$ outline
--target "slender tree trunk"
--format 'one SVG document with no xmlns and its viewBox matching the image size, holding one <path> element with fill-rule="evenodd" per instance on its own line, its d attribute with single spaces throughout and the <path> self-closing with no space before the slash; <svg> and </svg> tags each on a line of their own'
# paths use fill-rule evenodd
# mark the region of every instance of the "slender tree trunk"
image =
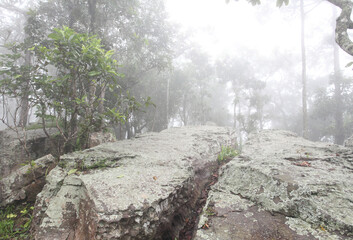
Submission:
<svg viewBox="0 0 353 240">
<path fill-rule="evenodd" d="M 28 121 L 29 105 L 29 98 L 30 78 L 29 74 L 26 74 L 26 80 L 25 78 L 24 88 L 22 89 L 23 95 L 21 98 L 20 105 L 21 105 L 19 122 L 18 125 L 22 127 L 26 127 Z M 27 49 L 25 52 L 25 67 L 26 67 L 30 68 L 31 64 L 31 54 Z"/>
<path fill-rule="evenodd" d="M 103 85 L 100 94 L 99 98 L 100 97 L 98 109 L 98 113 L 101 114 L 105 113 L 104 112 L 104 102 L 106 91 L 106 85 Z M 102 131 L 104 126 L 103 127 L 103 122 L 101 119 L 101 122 L 100 122 L 97 130 Z"/>
<path fill-rule="evenodd" d="M 306 59 L 305 38 L 305 19 L 304 4 L 304 0 L 300 0 L 300 4 L 301 22 L 301 45 L 302 65 L 302 136 L 305 138 L 309 137 L 308 136 L 308 126 L 307 107 L 307 86 L 306 65 Z"/>
<path fill-rule="evenodd" d="M 170 77 L 171 75 L 167 77 L 167 82 L 166 97 L 166 127 L 168 130 L 169 120 L 169 110 L 170 94 Z"/>
<path fill-rule="evenodd" d="M 339 49 L 337 45 L 333 39 L 334 71 L 334 88 L 335 110 L 334 116 L 335 122 L 335 143 L 338 144 L 343 144 L 345 136 L 343 124 L 343 114 L 342 107 L 343 103 L 342 98 L 342 77 L 340 69 L 339 53 Z M 333 9 L 334 13 L 334 19 L 337 15 L 337 13 L 336 8 Z M 335 21 L 333 21 L 333 25 L 335 26 Z"/>
<path fill-rule="evenodd" d="M 126 120 L 125 124 L 127 135 L 127 139 L 131 139 L 132 138 L 132 134 L 131 127 L 129 120 L 127 118 L 127 122 Z"/>
<path fill-rule="evenodd" d="M 188 124 L 187 108 L 187 96 L 188 95 L 184 94 L 183 99 L 183 104 L 182 117 L 184 125 L 185 126 L 189 125 Z"/>
<path fill-rule="evenodd" d="M 238 143 L 240 147 L 241 149 L 242 147 L 242 141 L 243 143 L 242 136 L 241 123 L 239 119 L 238 124 L 237 132 L 239 141 Z M 241 116 L 241 112 L 240 101 L 238 105 L 237 103 L 238 107 L 238 114 L 237 114 L 239 118 Z"/>
<path fill-rule="evenodd" d="M 264 121 L 263 116 L 263 106 L 261 105 L 259 106 L 258 107 L 258 112 L 259 120 L 259 124 L 260 130 L 263 130 L 263 119 Z"/>
<path fill-rule="evenodd" d="M 237 120 L 236 119 L 237 113 L 236 112 L 236 108 L 237 104 L 236 103 L 236 99 L 234 99 L 233 108 L 233 122 L 234 120 L 233 126 L 235 130 L 237 126 L 236 122 Z"/>
</svg>

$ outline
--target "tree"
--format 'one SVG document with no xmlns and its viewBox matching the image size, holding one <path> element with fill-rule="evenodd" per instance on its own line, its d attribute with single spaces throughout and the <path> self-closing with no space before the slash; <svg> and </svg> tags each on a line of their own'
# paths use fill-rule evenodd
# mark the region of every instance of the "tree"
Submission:
<svg viewBox="0 0 353 240">
<path fill-rule="evenodd" d="M 263 92 L 266 85 L 265 82 L 261 81 L 256 78 L 252 64 L 243 58 L 237 57 L 230 57 L 223 59 L 217 63 L 217 74 L 220 80 L 226 83 L 231 83 L 233 94 L 233 127 L 238 130 L 239 140 L 239 144 L 242 145 L 242 136 L 263 128 L 264 124 L 264 107 L 269 98 Z"/>
<path fill-rule="evenodd" d="M 89 135 L 98 128 L 109 120 L 124 120 L 124 114 L 114 109 L 105 109 L 104 113 L 98 112 L 98 105 L 106 100 L 101 97 L 101 92 L 107 89 L 113 91 L 120 88 L 116 81 L 119 76 L 116 71 L 117 62 L 112 59 L 113 51 L 105 51 L 99 38 L 85 34 L 78 34 L 68 27 L 64 27 L 59 29 L 55 29 L 50 35 L 46 45 L 36 46 L 29 50 L 34 51 L 36 58 L 36 64 L 30 67 L 23 65 L 18 65 L 17 61 L 24 56 L 16 52 L 16 48 L 12 48 L 13 54 L 2 55 L 2 63 L 3 69 L 0 73 L 3 77 L 0 83 L 3 93 L 11 97 L 22 97 L 24 93 L 19 87 L 25 76 L 30 76 L 29 87 L 29 99 L 33 106 L 37 109 L 36 114 L 42 121 L 42 127 L 47 136 L 52 137 L 47 128 L 53 127 L 57 129 L 64 146 L 59 153 L 87 147 Z M 48 73 L 48 67 L 53 67 L 57 70 L 55 74 Z M 58 142 L 58 146 L 62 144 L 62 142 Z"/>
<path fill-rule="evenodd" d="M 31 4 L 31 1 L 10 1 L 2 0 L 0 3 L 0 7 L 6 11 L 10 12 L 14 15 L 21 16 L 17 20 L 22 23 L 24 18 L 25 25 L 28 20 L 28 9 Z M 29 76 L 26 76 L 27 81 L 23 81 L 21 85 L 22 87 L 22 91 L 26 94 L 23 94 L 19 103 L 18 107 L 20 107 L 19 112 L 19 118 L 14 124 L 24 127 L 26 126 L 28 121 L 29 105 L 28 97 L 29 89 Z M 25 66 L 30 67 L 31 65 L 31 53 L 27 49 L 30 44 L 31 44 L 31 40 L 26 31 L 23 36 L 17 37 L 16 42 L 24 38 L 23 51 L 25 52 L 24 63 Z M 7 35 L 5 39 L 4 38 L 5 43 L 11 39 L 11 35 L 14 35 L 12 29 L 7 29 Z M 18 34 L 21 35 L 21 33 Z"/>
<path fill-rule="evenodd" d="M 343 84 L 342 79 L 343 77 L 341 73 L 340 67 L 339 54 L 339 50 L 337 45 L 333 43 L 333 53 L 334 71 L 333 78 L 334 90 L 335 108 L 334 112 L 335 126 L 335 132 L 334 136 L 336 145 L 337 144 L 343 144 L 345 138 L 343 110 L 343 108 L 344 110 L 342 97 L 343 93 Z M 334 9 L 334 16 L 336 16 L 336 9 Z"/>
<path fill-rule="evenodd" d="M 121 87 L 118 92 L 101 91 L 102 97 L 111 100 L 117 100 L 111 107 L 123 106 L 119 99 L 124 99 L 129 96 L 135 96 L 135 99 L 147 99 L 146 96 L 141 97 L 135 94 L 142 91 L 136 90 L 143 78 L 155 70 L 160 71 L 170 68 L 173 51 L 172 41 L 173 33 L 173 27 L 168 22 L 163 0 L 141 0 L 119 1 L 88 0 L 72 1 L 46 0 L 42 2 L 30 18 L 30 25 L 28 26 L 38 42 L 42 41 L 47 32 L 54 27 L 59 27 L 63 25 L 67 25 L 80 33 L 93 33 L 101 38 L 105 49 L 114 49 L 115 53 L 112 57 L 117 60 L 119 67 L 119 72 L 124 75 L 124 79 L 118 79 L 118 83 Z M 119 129 L 125 130 L 128 136 L 133 136 L 129 133 L 134 133 L 132 119 L 135 119 L 133 123 L 145 121 L 142 119 L 136 119 L 136 117 L 142 117 L 142 113 L 137 115 L 133 110 L 122 127 L 120 123 Z M 125 112 L 125 107 L 119 111 Z M 100 109 L 104 108 L 101 104 Z M 127 135 L 123 133 L 121 135 Z"/>
<path fill-rule="evenodd" d="M 302 136 L 307 139 L 308 133 L 308 119 L 307 114 L 308 116 L 307 101 L 307 87 L 306 58 L 305 36 L 305 18 L 304 5 L 304 1 L 300 0 L 300 5 L 301 25 L 301 47 L 302 67 L 302 116 L 303 120 L 302 121 Z"/>
</svg>

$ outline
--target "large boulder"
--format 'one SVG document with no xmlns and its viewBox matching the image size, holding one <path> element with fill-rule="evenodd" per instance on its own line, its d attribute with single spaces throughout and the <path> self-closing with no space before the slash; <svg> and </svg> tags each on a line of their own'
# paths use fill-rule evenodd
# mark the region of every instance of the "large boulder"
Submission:
<svg viewBox="0 0 353 240">
<path fill-rule="evenodd" d="M 18 201 L 24 201 L 35 202 L 37 194 L 41 191 L 45 183 L 45 178 L 48 173 L 56 166 L 56 162 L 55 158 L 51 155 L 47 155 L 43 157 L 29 163 L 12 172 L 7 176 L 1 179 L 0 184 L 0 208 Z"/>
<path fill-rule="evenodd" d="M 332 144 L 310 142 L 289 132 L 276 130 L 266 130 L 257 134 L 251 135 L 240 156 L 234 159 L 221 169 L 218 183 L 213 186 L 200 218 L 195 239 L 200 240 L 223 240 L 240 239 L 244 240 L 257 239 L 291 239 L 295 240 L 314 239 L 353 239 L 353 150 Z"/>
<path fill-rule="evenodd" d="M 26 132 L 19 131 L 18 134 L 14 131 L 9 129 L 7 130 L 0 131 L 0 178 L 3 178 L 7 176 L 12 172 L 21 167 L 23 163 L 40 158 L 50 153 L 51 147 L 50 142 L 45 134 L 42 129 L 31 130 L 27 130 Z M 23 146 L 25 143 L 28 153 L 28 155 Z"/>
<path fill-rule="evenodd" d="M 34 227 L 36 239 L 161 239 L 175 239 L 186 224 L 205 185 L 212 172 L 217 166 L 217 155 L 223 145 L 234 145 L 234 137 L 231 131 L 225 128 L 215 127 L 180 128 L 170 129 L 157 134 L 145 134 L 133 140 L 129 140 L 103 144 L 87 150 L 62 156 L 59 165 L 51 171 L 47 178 L 47 182 L 42 192 L 38 195 L 34 212 Z"/>
</svg>

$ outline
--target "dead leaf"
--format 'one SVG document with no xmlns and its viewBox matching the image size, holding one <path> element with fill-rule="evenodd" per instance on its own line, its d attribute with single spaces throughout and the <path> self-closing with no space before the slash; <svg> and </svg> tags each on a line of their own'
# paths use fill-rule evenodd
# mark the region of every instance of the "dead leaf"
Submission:
<svg viewBox="0 0 353 240">
<path fill-rule="evenodd" d="M 202 229 L 209 229 L 209 226 L 207 222 L 202 226 Z"/>
<path fill-rule="evenodd" d="M 311 164 L 310 163 L 306 161 L 304 161 L 295 163 L 293 164 L 297 166 L 307 167 L 311 167 Z"/>
</svg>

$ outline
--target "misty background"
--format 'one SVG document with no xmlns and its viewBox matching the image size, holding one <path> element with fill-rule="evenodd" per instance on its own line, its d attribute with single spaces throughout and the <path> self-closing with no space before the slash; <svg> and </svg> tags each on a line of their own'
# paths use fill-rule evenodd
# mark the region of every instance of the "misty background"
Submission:
<svg viewBox="0 0 353 240">
<path fill-rule="evenodd" d="M 43 45 L 53 29 L 65 25 L 80 33 L 88 33 L 98 35 L 106 49 L 113 49 L 118 66 L 119 101 L 112 101 L 115 109 L 123 116 L 124 121 L 104 122 L 107 128 L 112 128 L 118 139 L 130 138 L 141 132 L 158 131 L 171 127 L 212 124 L 235 127 L 242 142 L 250 132 L 271 128 L 291 130 L 311 140 L 341 143 L 353 133 L 353 102 L 352 67 L 345 67 L 352 61 L 350 56 L 341 50 L 334 41 L 335 22 L 339 11 L 327 1 L 306 0 L 301 13 L 300 1 L 290 1 L 288 6 L 276 7 L 275 1 L 263 1 L 259 6 L 253 6 L 245 1 L 231 1 L 227 4 L 222 0 L 126 0 L 108 4 L 104 1 L 18 0 L 0 0 L 0 54 L 9 54 L 9 45 L 30 42 L 31 46 Z M 15 125 L 22 121 L 22 127 L 41 120 L 36 117 L 37 105 L 33 102 L 23 104 L 23 99 L 10 97 L 2 92 L 0 114 L 1 119 L 0 129 L 5 129 L 9 125 Z M 17 65 L 34 65 L 36 57 L 27 58 L 24 50 L 23 59 L 18 59 Z M 24 119 L 20 116 L 27 105 L 28 116 Z M 54 66 L 48 66 L 48 73 L 57 74 Z M 105 98 L 116 98 L 115 94 L 106 92 Z M 305 80 L 305 88 L 303 97 L 303 67 Z M 1 70 L 8 70 L 3 63 Z"/>
</svg>

